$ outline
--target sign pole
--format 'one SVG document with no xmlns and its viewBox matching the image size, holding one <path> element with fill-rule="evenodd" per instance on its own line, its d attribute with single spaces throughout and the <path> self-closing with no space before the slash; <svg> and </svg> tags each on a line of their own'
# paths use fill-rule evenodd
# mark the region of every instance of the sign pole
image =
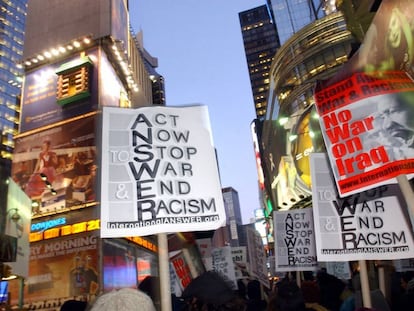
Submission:
<svg viewBox="0 0 414 311">
<path fill-rule="evenodd" d="M 169 259 L 168 252 L 168 241 L 166 233 L 159 233 L 157 236 L 158 241 L 159 259 L 160 286 L 160 290 L 161 310 L 166 311 L 171 311 L 172 309 L 170 285 Z"/>
<path fill-rule="evenodd" d="M 398 177 L 397 175 L 397 180 L 407 205 L 410 218 L 411 225 L 413 228 L 414 224 L 413 222 L 414 216 L 414 194 L 410 184 L 406 175 L 399 175 Z"/>
<path fill-rule="evenodd" d="M 362 296 L 363 306 L 366 308 L 371 308 L 372 306 L 370 291 L 369 285 L 369 281 L 366 262 L 365 260 L 359 260 L 359 265 L 360 269 L 359 274 L 360 272 L 360 279 Z"/>
</svg>

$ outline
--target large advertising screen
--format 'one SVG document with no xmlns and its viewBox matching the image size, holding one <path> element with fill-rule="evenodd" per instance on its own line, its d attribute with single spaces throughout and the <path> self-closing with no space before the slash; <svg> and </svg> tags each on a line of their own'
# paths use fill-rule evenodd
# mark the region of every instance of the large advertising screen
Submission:
<svg viewBox="0 0 414 311">
<path fill-rule="evenodd" d="M 96 115 L 91 115 L 26 136 L 18 136 L 15 141 L 15 149 L 12 166 L 12 178 L 25 192 L 33 200 L 40 204 L 33 212 L 50 212 L 73 206 L 96 201 L 95 187 L 96 171 L 97 167 L 96 160 L 95 125 Z"/>
<path fill-rule="evenodd" d="M 32 221 L 30 239 L 29 276 L 25 279 L 24 294 L 25 303 L 61 298 L 94 295 L 98 293 L 101 287 L 99 276 L 99 262 L 99 220 L 95 218 L 96 208 L 88 208 L 75 213 L 63 214 L 49 218 L 39 218 Z M 9 283 L 12 299 L 11 303 L 15 305 L 18 301 L 19 281 L 13 281 Z"/>
<path fill-rule="evenodd" d="M 20 132 L 24 132 L 77 116 L 97 109 L 98 101 L 98 76 L 99 58 L 98 48 L 93 48 L 85 52 L 83 56 L 75 55 L 62 61 L 43 66 L 26 74 L 22 95 L 21 115 L 20 126 Z"/>
</svg>

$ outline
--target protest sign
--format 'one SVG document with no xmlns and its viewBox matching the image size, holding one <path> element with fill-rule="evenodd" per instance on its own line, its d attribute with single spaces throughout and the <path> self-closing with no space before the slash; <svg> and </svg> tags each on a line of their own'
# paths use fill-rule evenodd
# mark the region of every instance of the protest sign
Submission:
<svg viewBox="0 0 414 311">
<path fill-rule="evenodd" d="M 312 271 L 317 269 L 317 262 L 315 246 L 315 242 L 312 212 L 312 208 L 304 208 L 302 209 L 298 209 L 286 211 L 274 211 L 275 219 L 275 235 L 276 271 Z"/>
<path fill-rule="evenodd" d="M 414 172 L 414 130 L 414 84 L 406 73 L 398 71 L 387 71 L 377 75 L 361 73 L 355 73 L 348 78 L 329 86 L 316 90 L 315 94 L 316 108 L 319 114 L 322 132 L 340 197 L 352 194 L 378 186 L 402 174 L 409 174 Z"/>
<path fill-rule="evenodd" d="M 101 217 L 101 237 L 143 236 L 158 233 L 214 230 L 225 224 L 225 213 L 222 193 L 218 174 L 217 161 L 211 135 L 207 106 L 175 107 L 165 107 L 156 106 L 134 109 L 103 107 L 102 135 Z"/>
<path fill-rule="evenodd" d="M 232 282 L 234 288 L 237 288 L 237 283 L 234 264 L 231 252 L 231 246 L 224 246 L 226 247 L 213 248 L 212 250 L 213 266 L 213 270 L 218 272 L 226 277 L 230 281 Z"/>
<path fill-rule="evenodd" d="M 413 257 L 414 251 L 413 235 L 405 202 L 398 185 L 392 183 L 342 198 L 338 194 L 334 185 L 330 168 L 325 153 L 313 153 L 310 158 L 312 182 L 312 194 L 317 256 L 319 261 L 338 261 L 396 259 Z"/>
<path fill-rule="evenodd" d="M 263 245 L 263 241 L 258 231 L 251 227 L 247 227 L 247 239 L 250 269 L 249 270 L 251 275 L 257 278 L 261 284 L 268 288 L 269 288 L 269 280 L 268 273 L 266 256 L 265 251 Z"/>
<path fill-rule="evenodd" d="M 327 261 L 326 266 L 327 273 L 332 275 L 342 280 L 350 280 L 352 277 L 349 262 L 328 262 Z"/>
</svg>

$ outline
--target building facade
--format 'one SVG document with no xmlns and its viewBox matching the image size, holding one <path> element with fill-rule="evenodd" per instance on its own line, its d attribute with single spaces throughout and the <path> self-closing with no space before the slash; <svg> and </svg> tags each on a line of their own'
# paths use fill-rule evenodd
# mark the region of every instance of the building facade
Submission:
<svg viewBox="0 0 414 311">
<path fill-rule="evenodd" d="M 266 179 L 270 186 L 273 205 L 279 209 L 288 209 L 311 195 L 311 189 L 309 159 L 309 154 L 314 151 L 320 151 L 323 147 L 317 125 L 319 121 L 314 118 L 313 103 L 313 90 L 317 79 L 325 79 L 333 75 L 348 59 L 354 39 L 348 30 L 343 14 L 337 11 L 303 28 L 289 39 L 279 50 L 272 65 L 268 107 L 262 135 L 262 144 L 264 148 L 263 158 L 266 164 Z"/>
<path fill-rule="evenodd" d="M 20 129 L 15 139 L 11 176 L 14 181 L 32 202 L 32 211 L 29 237 L 30 249 L 22 249 L 24 257 L 18 254 L 16 262 L 10 264 L 13 268 L 13 273 L 25 279 L 26 287 L 17 280 L 9 281 L 12 306 L 21 303 L 24 295 L 24 307 L 39 309 L 56 308 L 69 297 L 88 301 L 100 292 L 123 287 L 134 287 L 146 277 L 158 275 L 158 252 L 156 240 L 153 236 L 143 237 L 127 237 L 120 239 L 101 239 L 99 235 L 100 221 L 100 135 L 100 111 L 103 106 L 135 108 L 153 104 L 153 82 L 149 69 L 151 58 L 145 59 L 129 26 L 128 0 L 89 1 L 85 0 L 69 1 L 57 0 L 52 2 L 33 0 L 28 3 L 26 36 L 23 55 L 24 75 L 20 113 Z M 29 266 L 28 272 L 23 270 L 22 266 Z"/>
</svg>

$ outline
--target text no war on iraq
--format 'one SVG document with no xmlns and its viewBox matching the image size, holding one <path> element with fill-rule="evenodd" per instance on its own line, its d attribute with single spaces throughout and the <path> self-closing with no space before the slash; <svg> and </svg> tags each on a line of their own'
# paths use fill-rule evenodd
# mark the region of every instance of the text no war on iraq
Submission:
<svg viewBox="0 0 414 311">
<path fill-rule="evenodd" d="M 209 230 L 219 228 L 225 220 L 224 206 L 209 121 L 207 107 L 203 106 L 179 107 L 157 107 L 132 109 L 104 107 L 103 114 L 101 200 L 101 237 L 141 236 L 163 232 Z"/>
<path fill-rule="evenodd" d="M 312 208 L 305 208 L 303 209 L 284 211 L 279 211 L 275 212 L 275 236 L 276 258 L 276 271 L 309 271 L 316 270 L 317 266 L 314 231 L 312 212 Z"/>
</svg>

